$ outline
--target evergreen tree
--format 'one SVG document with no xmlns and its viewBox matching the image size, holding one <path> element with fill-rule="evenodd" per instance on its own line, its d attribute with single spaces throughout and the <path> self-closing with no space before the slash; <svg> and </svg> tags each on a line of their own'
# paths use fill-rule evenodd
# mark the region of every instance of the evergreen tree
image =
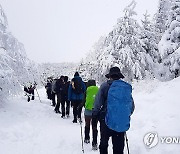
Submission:
<svg viewBox="0 0 180 154">
<path fill-rule="evenodd" d="M 178 0 L 174 0 L 172 3 L 172 5 L 170 13 L 167 24 L 168 29 L 167 29 L 162 38 L 159 44 L 159 50 L 163 61 L 163 67 L 167 70 L 166 68 L 168 68 L 169 72 L 162 74 L 166 76 L 166 78 L 173 78 L 179 76 L 180 72 L 179 73 L 180 65 L 180 26 L 180 1 Z"/>
<path fill-rule="evenodd" d="M 150 25 L 147 23 L 144 23 L 144 29 L 142 29 L 135 19 L 134 20 L 134 15 L 136 15 L 135 9 L 136 3 L 135 1 L 132 1 L 131 4 L 124 9 L 124 16 L 118 19 L 118 21 L 113 30 L 104 38 L 99 41 L 96 45 L 92 53 L 90 53 L 81 66 L 82 66 L 84 71 L 92 78 L 92 75 L 100 83 L 104 82 L 106 79 L 104 75 L 107 73 L 112 66 L 118 66 L 126 77 L 125 81 L 126 80 L 130 82 L 134 79 L 143 79 L 148 74 L 152 74 L 153 63 L 158 61 L 159 56 L 157 50 L 157 44 L 152 39 L 154 34 L 150 30 Z M 148 39 L 152 41 L 148 43 Z M 93 54 L 95 56 L 89 56 Z M 147 36 L 149 34 L 152 36 Z M 148 22 L 148 20 L 144 21 Z M 143 34 L 142 33 L 143 30 Z"/>
<path fill-rule="evenodd" d="M 152 59 L 147 53 L 146 55 L 145 45 L 143 41 L 141 39 L 141 29 L 139 25 L 135 19 L 133 18 L 136 13 L 134 10 L 136 3 L 135 1 L 132 1 L 132 3 L 124 9 L 124 15 L 123 17 L 119 19 L 117 24 L 113 30 L 109 35 L 106 40 L 110 40 L 108 46 L 104 48 L 104 51 L 102 59 L 102 67 L 101 65 L 102 70 L 106 70 L 105 73 L 111 67 L 115 65 L 120 67 L 122 71 L 122 73 L 126 76 L 129 81 L 133 79 L 142 79 L 146 76 L 146 71 L 151 71 Z"/>
<path fill-rule="evenodd" d="M 18 41 L 9 31 L 8 28 L 8 24 L 6 16 L 1 6 L 0 7 L 0 99 L 2 100 L 7 97 L 7 96 L 16 94 L 21 91 L 22 91 L 22 85 L 27 82 L 29 81 L 28 74 L 29 70 L 27 70 L 28 62 L 29 61 L 26 55 L 25 50 L 23 44 Z"/>
<path fill-rule="evenodd" d="M 166 25 L 168 18 L 170 9 L 171 3 L 172 0 L 159 0 L 158 12 L 156 13 L 155 18 L 155 25 L 156 29 L 155 27 L 157 37 L 157 41 L 159 42 L 163 34 L 167 28 L 167 23 Z"/>
<path fill-rule="evenodd" d="M 155 62 L 159 62 L 161 61 L 160 56 L 158 49 L 157 41 L 156 38 L 155 27 L 151 21 L 149 20 L 150 16 L 147 12 L 146 10 L 146 13 L 144 14 L 144 18 L 145 19 L 141 20 L 142 24 L 141 34 L 141 38 L 144 43 L 145 46 L 144 47 L 146 51 L 146 53 L 150 55 L 151 56 L 153 61 Z"/>
</svg>

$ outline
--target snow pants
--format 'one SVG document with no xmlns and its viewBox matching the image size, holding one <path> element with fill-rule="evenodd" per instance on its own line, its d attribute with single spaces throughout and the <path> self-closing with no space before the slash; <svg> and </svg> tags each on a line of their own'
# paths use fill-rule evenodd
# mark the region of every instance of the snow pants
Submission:
<svg viewBox="0 0 180 154">
<path fill-rule="evenodd" d="M 123 154 L 124 148 L 124 138 L 125 132 L 117 132 L 112 130 L 107 127 L 107 125 L 106 125 L 104 120 L 101 120 L 100 123 L 100 132 L 101 136 L 99 148 L 100 150 L 100 154 L 108 154 L 108 142 L 110 137 L 112 137 L 113 153 L 114 154 Z"/>
<path fill-rule="evenodd" d="M 55 98 L 56 94 L 53 92 L 51 93 L 52 105 L 55 106 L 56 104 L 56 99 Z"/>
<path fill-rule="evenodd" d="M 82 100 L 73 100 L 72 103 L 73 108 L 73 112 L 74 120 L 77 120 L 77 118 L 81 119 L 82 106 L 81 108 L 81 106 Z"/>
<path fill-rule="evenodd" d="M 97 127 L 97 121 L 93 122 L 90 121 L 92 121 L 92 116 L 89 116 L 85 115 L 85 140 L 89 140 L 90 138 L 90 134 L 89 136 L 90 132 L 90 128 L 91 122 L 92 124 L 92 137 L 93 139 L 92 144 L 95 144 L 96 146 L 97 142 L 97 136 L 98 132 Z"/>
</svg>

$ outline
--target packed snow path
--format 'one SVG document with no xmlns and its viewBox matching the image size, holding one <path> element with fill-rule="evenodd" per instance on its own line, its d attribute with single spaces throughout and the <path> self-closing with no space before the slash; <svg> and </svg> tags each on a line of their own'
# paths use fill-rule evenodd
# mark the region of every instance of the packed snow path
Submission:
<svg viewBox="0 0 180 154">
<path fill-rule="evenodd" d="M 36 100 L 28 102 L 24 96 L 15 97 L 0 106 L 0 154 L 82 154 L 80 128 L 80 124 L 72 124 L 72 112 L 70 118 L 66 119 L 62 119 L 60 114 L 55 114 L 53 111 L 53 107 L 50 106 L 50 101 L 46 99 L 45 89 L 40 89 L 39 92 L 42 102 L 42 104 L 36 96 Z M 157 132 L 159 136 L 180 136 L 180 126 L 179 122 L 180 114 L 179 110 L 180 106 L 179 96 L 180 78 L 171 81 L 162 83 L 157 81 L 143 81 L 139 83 L 135 83 L 133 94 L 136 108 L 131 121 L 131 127 L 127 134 L 128 135 L 130 151 L 131 154 L 170 154 L 168 153 L 179 154 L 180 150 L 180 144 L 164 144 L 160 143 L 155 147 L 151 149 L 146 148 L 143 142 L 144 135 L 149 132 Z M 85 154 L 95 154 L 100 153 L 97 151 L 91 151 L 91 144 L 85 145 L 84 144 Z M 111 143 L 110 144 L 109 153 L 112 154 Z M 124 153 L 127 153 L 126 147 Z M 84 128 L 84 121 L 83 126 Z"/>
</svg>

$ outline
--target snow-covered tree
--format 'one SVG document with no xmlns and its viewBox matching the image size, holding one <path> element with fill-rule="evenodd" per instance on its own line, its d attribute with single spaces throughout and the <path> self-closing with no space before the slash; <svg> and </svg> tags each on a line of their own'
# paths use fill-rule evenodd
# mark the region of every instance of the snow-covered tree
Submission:
<svg viewBox="0 0 180 154">
<path fill-rule="evenodd" d="M 102 60 L 101 58 L 103 53 L 103 49 L 107 42 L 105 37 L 100 37 L 100 38 L 94 45 L 91 50 L 83 60 L 82 59 L 77 69 L 81 74 L 83 77 L 84 81 L 88 81 L 90 79 L 94 79 L 96 80 L 98 84 L 103 82 L 105 78 L 103 80 L 102 75 L 103 74 L 100 65 Z"/>
<path fill-rule="evenodd" d="M 108 45 L 108 46 L 104 48 L 104 52 L 102 57 L 102 70 L 107 70 L 103 72 L 105 73 L 110 67 L 117 65 L 115 66 L 119 66 L 123 74 L 126 76 L 127 80 L 138 79 L 142 79 L 146 76 L 146 71 L 150 71 L 151 69 L 152 59 L 147 53 L 146 55 L 145 45 L 143 41 L 141 39 L 141 28 L 140 26 L 134 18 L 134 15 L 136 15 L 136 13 L 134 10 L 136 5 L 136 1 L 132 1 L 131 4 L 124 9 L 124 15 L 123 17 L 118 19 L 118 23 L 117 24 L 113 30 L 107 38 L 112 40 Z"/>
<path fill-rule="evenodd" d="M 77 69 L 78 64 L 74 63 L 43 63 L 38 65 L 38 69 L 36 70 L 39 70 L 37 74 L 39 74 L 41 76 L 40 79 L 43 85 L 46 83 L 48 77 L 57 78 L 58 78 L 62 75 L 67 76 L 71 79 L 72 78 L 74 74 Z"/>
<path fill-rule="evenodd" d="M 147 32 L 144 34 L 144 38 L 142 36 L 142 29 L 138 23 L 134 18 L 136 14 L 134 10 L 137 3 L 133 0 L 130 5 L 127 6 L 124 10 L 124 16 L 118 19 L 118 21 L 114 28 L 103 40 L 98 42 L 92 53 L 90 54 L 95 56 L 88 56 L 82 66 L 87 69 L 84 69 L 89 72 L 90 76 L 93 75 L 94 78 L 100 83 L 106 80 L 105 75 L 109 70 L 113 66 L 118 66 L 126 77 L 126 80 L 130 82 L 134 79 L 144 79 L 147 73 L 151 74 L 153 66 L 153 61 L 158 61 L 152 59 L 154 58 L 158 59 L 157 46 L 153 41 L 148 43 L 143 40 L 148 35 L 148 29 L 146 29 Z M 149 39 L 153 38 L 153 33 L 149 32 L 152 36 L 149 36 L 145 39 Z M 88 65 L 88 69 L 86 68 Z M 153 54 L 156 53 L 157 55 Z"/>
<path fill-rule="evenodd" d="M 29 82 L 28 73 L 31 69 L 27 70 L 28 63 L 26 63 L 30 60 L 27 58 L 23 44 L 18 41 L 9 31 L 8 28 L 8 24 L 6 16 L 1 6 L 0 7 L 0 99 L 2 100 L 10 95 L 12 95 L 16 94 L 20 91 L 22 91 L 22 85 L 27 82 Z"/>
<path fill-rule="evenodd" d="M 172 5 L 170 13 L 167 24 L 168 29 L 165 32 L 159 44 L 159 50 L 162 58 L 163 68 L 170 71 L 168 71 L 161 74 L 168 78 L 173 78 L 179 76 L 180 74 L 179 69 L 180 71 L 180 1 L 178 0 L 174 0 L 172 4 Z M 166 69 L 167 68 L 169 69 Z"/>
<path fill-rule="evenodd" d="M 155 18 L 155 27 L 156 27 L 155 29 L 158 41 L 159 42 L 163 34 L 167 28 L 167 24 L 166 24 L 168 19 L 170 8 L 172 1 L 173 0 L 159 0 L 158 12 L 156 13 Z"/>
<path fill-rule="evenodd" d="M 151 56 L 153 61 L 156 62 L 160 62 L 161 58 L 160 60 L 160 55 L 158 49 L 157 41 L 156 37 L 155 28 L 154 24 L 149 20 L 150 16 L 147 12 L 146 10 L 146 13 L 144 15 L 144 19 L 141 20 L 142 24 L 141 34 L 141 38 L 144 43 L 145 46 L 144 47 L 146 51 L 146 53 L 150 55 Z"/>
</svg>

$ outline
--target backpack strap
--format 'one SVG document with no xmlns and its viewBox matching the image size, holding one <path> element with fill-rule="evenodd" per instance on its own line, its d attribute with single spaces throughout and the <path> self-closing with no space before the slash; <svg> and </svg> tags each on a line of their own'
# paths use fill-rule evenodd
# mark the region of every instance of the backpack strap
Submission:
<svg viewBox="0 0 180 154">
<path fill-rule="evenodd" d="M 104 101 L 100 109 L 99 114 L 99 120 L 105 121 L 103 120 L 105 120 L 105 116 L 107 111 L 107 101 L 108 93 L 109 89 L 113 82 L 109 83 L 107 80 L 107 85 L 108 85 L 106 89 L 103 90 L 105 90 L 104 93 L 103 98 L 104 96 Z"/>
</svg>

